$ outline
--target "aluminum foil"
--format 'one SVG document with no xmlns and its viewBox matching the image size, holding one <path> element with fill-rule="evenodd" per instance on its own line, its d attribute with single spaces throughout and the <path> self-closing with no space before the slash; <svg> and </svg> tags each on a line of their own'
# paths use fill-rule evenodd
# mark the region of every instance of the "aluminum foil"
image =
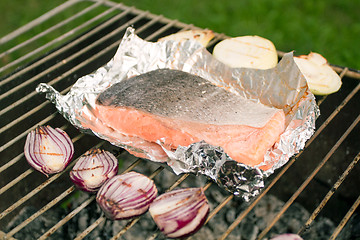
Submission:
<svg viewBox="0 0 360 240">
<path fill-rule="evenodd" d="M 93 130 L 84 128 L 82 123 L 86 120 L 82 118 L 82 112 L 87 111 L 91 114 L 91 109 L 95 107 L 96 96 L 107 88 L 114 84 L 127 78 L 160 68 L 166 68 L 182 70 L 202 77 L 237 94 L 269 106 L 283 109 L 286 115 L 286 130 L 280 137 L 279 141 L 268 151 L 264 158 L 264 163 L 258 166 L 250 167 L 232 160 L 220 147 L 212 146 L 202 141 L 188 146 L 180 146 L 174 151 L 163 150 L 167 153 L 166 163 L 171 167 L 176 174 L 188 172 L 206 175 L 223 187 L 234 194 L 249 200 L 252 196 L 256 196 L 264 185 L 265 179 L 277 169 L 284 165 L 290 158 L 304 147 L 305 143 L 314 133 L 316 119 L 320 113 L 313 94 L 309 90 L 304 77 L 295 63 L 291 52 L 284 55 L 276 67 L 272 69 L 264 70 L 241 68 L 230 68 L 215 59 L 202 45 L 195 41 L 188 41 L 178 42 L 171 40 L 154 43 L 145 41 L 137 36 L 134 29 L 130 27 L 126 32 L 115 55 L 108 63 L 91 74 L 79 78 L 67 94 L 62 95 L 52 87 L 46 84 L 40 84 L 36 90 L 41 93 L 46 93 L 46 98 L 53 102 L 60 113 L 73 125 L 83 131 L 90 132 L 101 138 L 106 140 L 117 146 L 136 152 L 141 150 L 129 147 L 126 142 L 103 135 Z M 261 165 L 270 163 L 274 165 L 266 171 L 260 170 Z M 150 160 L 158 161 L 146 153 L 142 153 Z"/>
</svg>

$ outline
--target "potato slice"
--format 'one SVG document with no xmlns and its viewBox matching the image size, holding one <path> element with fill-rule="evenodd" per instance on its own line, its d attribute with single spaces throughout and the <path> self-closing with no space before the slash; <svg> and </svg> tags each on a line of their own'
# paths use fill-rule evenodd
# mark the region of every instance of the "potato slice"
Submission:
<svg viewBox="0 0 360 240">
<path fill-rule="evenodd" d="M 245 67 L 245 68 L 266 69 L 272 68 L 276 66 L 278 61 L 278 58 L 275 46 L 270 40 L 257 36 L 242 36 L 238 37 L 226 39 L 220 42 L 214 47 L 213 54 L 215 58 L 227 65 L 234 68 Z"/>
<path fill-rule="evenodd" d="M 213 32 L 213 31 L 205 29 L 206 30 L 191 30 L 178 32 L 164 37 L 159 39 L 158 41 L 171 40 L 179 41 L 194 40 L 198 41 L 201 44 L 205 47 L 206 47 L 210 40 L 215 36 Z"/>
<path fill-rule="evenodd" d="M 332 69 L 325 58 L 321 55 L 312 51 L 309 55 L 304 55 L 293 57 L 300 70 L 306 78 L 309 88 L 312 93 L 316 95 L 327 95 L 338 91 L 342 84 L 340 76 Z"/>
</svg>

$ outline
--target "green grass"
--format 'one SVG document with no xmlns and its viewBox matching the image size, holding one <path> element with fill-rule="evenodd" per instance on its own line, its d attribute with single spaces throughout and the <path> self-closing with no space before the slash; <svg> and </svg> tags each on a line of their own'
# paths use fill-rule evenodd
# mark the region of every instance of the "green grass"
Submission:
<svg viewBox="0 0 360 240">
<path fill-rule="evenodd" d="M 229 36 L 252 35 L 258 35 L 270 39 L 279 50 L 286 51 L 295 50 L 297 54 L 306 54 L 313 51 L 323 54 L 331 63 L 353 67 L 360 69 L 360 53 L 358 49 L 360 37 L 360 1 L 346 0 L 313 1 L 309 0 L 298 1 L 284 0 L 271 1 L 267 0 L 237 0 L 219 1 L 199 0 L 195 1 L 189 0 L 174 1 L 172 6 L 164 6 L 162 0 L 124 0 L 124 4 L 132 4 L 141 9 L 148 9 L 154 13 L 163 15 L 170 18 L 175 18 L 187 23 L 192 23 L 197 26 L 211 29 L 217 32 L 222 32 Z"/>
<path fill-rule="evenodd" d="M 115 0 L 130 6 L 133 5 L 139 9 L 146 10 L 156 14 L 161 14 L 171 19 L 177 19 L 182 22 L 192 24 L 204 28 L 208 28 L 220 33 L 230 36 L 257 35 L 270 39 L 280 51 L 290 51 L 295 50 L 297 54 L 307 54 L 311 51 L 318 52 L 328 59 L 329 63 L 360 69 L 360 51 L 358 50 L 360 37 L 360 4 L 358 0 L 320 0 L 316 1 L 310 0 L 297 1 L 285 0 L 229 0 L 225 1 L 193 0 L 168 1 L 162 0 Z M 64 1 L 57 0 L 12 0 L 0 1 L 0 9 L 7 9 L 2 13 L 3 19 L 0 23 L 0 36 L 3 36 L 53 8 Z M 69 14 L 74 14 L 77 9 L 71 9 Z"/>
</svg>

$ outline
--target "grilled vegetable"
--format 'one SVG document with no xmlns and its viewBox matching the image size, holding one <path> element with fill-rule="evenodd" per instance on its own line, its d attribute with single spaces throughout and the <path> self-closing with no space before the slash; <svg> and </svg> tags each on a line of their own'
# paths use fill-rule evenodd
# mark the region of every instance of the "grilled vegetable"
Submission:
<svg viewBox="0 0 360 240">
<path fill-rule="evenodd" d="M 180 189 L 165 193 L 156 198 L 151 204 L 149 210 L 150 213 L 155 222 L 164 235 L 170 238 L 180 238 L 188 236 L 199 230 L 204 223 L 209 212 L 209 206 L 206 197 L 202 188 L 188 188 L 184 189 Z"/>
<path fill-rule="evenodd" d="M 98 149 L 93 149 L 83 154 L 74 166 L 70 174 L 70 178 L 77 187 L 82 190 L 89 192 L 95 192 L 103 185 L 105 181 L 117 174 L 118 166 L 118 161 L 114 155 L 107 151 L 102 150 Z"/>
<path fill-rule="evenodd" d="M 67 133 L 62 130 L 58 128 L 54 129 L 49 126 L 38 126 L 36 129 L 31 131 L 27 136 L 24 148 L 24 153 L 27 160 L 30 165 L 35 169 L 41 172 L 46 175 L 56 173 L 63 171 L 70 162 L 73 156 L 74 151 L 74 147 L 72 142 Z"/>
<path fill-rule="evenodd" d="M 116 175 L 103 184 L 97 194 L 96 201 L 107 217 L 113 220 L 125 219 L 141 215 L 147 211 L 151 202 L 157 197 L 157 189 L 153 181 L 149 178 L 137 172 L 130 172 L 120 175 Z"/>
<path fill-rule="evenodd" d="M 240 68 L 238 67 L 261 69 L 268 69 L 277 66 L 278 58 L 275 46 L 270 40 L 257 36 L 242 36 L 238 37 L 226 39 L 220 42 L 214 47 L 213 54 L 214 57 L 225 64 L 233 68 Z"/>
<path fill-rule="evenodd" d="M 303 55 L 294 57 L 294 59 L 299 68 L 305 77 L 310 90 L 313 94 L 318 95 L 327 95 L 338 91 L 342 84 L 341 79 L 337 73 L 331 68 L 327 61 L 324 57 L 317 53 L 312 52 L 308 55 Z"/>
<path fill-rule="evenodd" d="M 303 240 L 299 235 L 295 234 L 290 234 L 286 233 L 288 234 L 283 234 L 275 236 L 276 237 L 269 239 L 272 240 Z"/>
<path fill-rule="evenodd" d="M 202 44 L 205 48 L 209 42 L 214 36 L 214 35 L 213 31 L 204 29 L 206 30 L 191 30 L 179 32 L 167 36 L 159 39 L 158 41 L 171 40 L 179 41 L 194 40 L 198 41 L 201 45 Z"/>
</svg>

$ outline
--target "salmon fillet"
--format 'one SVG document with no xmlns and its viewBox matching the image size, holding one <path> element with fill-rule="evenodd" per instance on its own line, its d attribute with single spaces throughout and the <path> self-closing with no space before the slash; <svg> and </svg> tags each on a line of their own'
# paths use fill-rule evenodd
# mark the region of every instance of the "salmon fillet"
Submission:
<svg viewBox="0 0 360 240">
<path fill-rule="evenodd" d="M 102 134 L 109 136 L 127 136 L 142 141 L 143 147 L 135 140 L 129 145 L 142 150 L 144 145 L 156 143 L 169 150 L 174 150 L 179 146 L 186 146 L 202 140 L 212 145 L 222 147 L 227 154 L 234 160 L 250 166 L 255 166 L 263 162 L 265 153 L 275 144 L 285 127 L 285 115 L 281 109 L 272 108 L 243 98 L 220 87 L 214 85 L 202 78 L 179 70 L 160 69 L 124 80 L 112 86 L 99 95 L 96 101 L 96 106 L 92 111 L 93 116 L 83 126 L 95 129 Z M 156 154 L 163 156 L 158 148 Z"/>
<path fill-rule="evenodd" d="M 81 123 L 84 128 L 90 129 L 102 138 L 107 140 L 116 145 L 122 147 L 135 156 L 140 158 L 144 158 L 159 162 L 165 162 L 168 160 L 168 156 L 160 145 L 154 142 L 149 142 L 145 140 L 135 136 L 129 136 L 121 133 L 115 130 L 103 122 L 97 117 L 92 112 L 83 107 Z"/>
</svg>

